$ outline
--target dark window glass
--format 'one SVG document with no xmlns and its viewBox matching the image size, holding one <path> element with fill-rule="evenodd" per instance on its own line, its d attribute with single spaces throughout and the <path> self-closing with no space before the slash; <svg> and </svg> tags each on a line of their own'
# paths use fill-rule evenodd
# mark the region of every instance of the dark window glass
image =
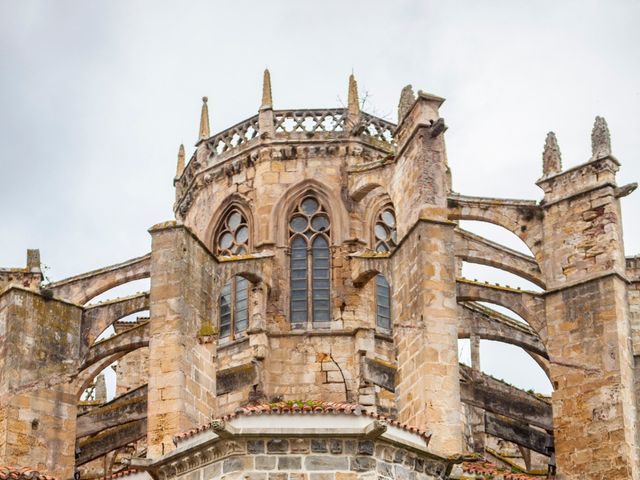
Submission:
<svg viewBox="0 0 640 480">
<path fill-rule="evenodd" d="M 290 244 L 291 249 L 290 268 L 290 287 L 291 291 L 290 308 L 290 320 L 293 325 L 302 326 L 309 321 L 316 322 L 328 322 L 331 318 L 330 312 L 331 254 L 329 247 L 330 221 L 326 212 L 318 200 L 308 195 L 299 201 L 289 220 Z"/>
<path fill-rule="evenodd" d="M 231 318 L 232 314 L 231 309 L 231 301 L 232 291 L 231 282 L 227 282 L 224 286 L 221 291 L 219 302 L 220 306 L 220 319 L 219 334 L 221 338 L 230 336 L 231 330 Z"/>
<path fill-rule="evenodd" d="M 376 252 L 391 252 L 397 245 L 397 238 L 395 214 L 392 206 L 387 206 L 378 214 L 374 228 L 375 245 L 374 245 Z"/>
<path fill-rule="evenodd" d="M 312 252 L 313 264 L 313 322 L 330 321 L 329 296 L 330 274 L 330 262 L 329 247 L 326 239 L 322 236 L 317 236 L 313 242 Z"/>
<path fill-rule="evenodd" d="M 291 320 L 292 323 L 305 323 L 307 320 L 307 242 L 302 236 L 295 236 L 292 242 L 291 247 Z"/>
<path fill-rule="evenodd" d="M 225 284 L 221 290 L 219 300 L 219 311 L 220 315 L 219 334 L 220 338 L 235 337 L 246 330 L 248 326 L 248 310 L 249 282 L 241 276 L 237 276 Z"/>
<path fill-rule="evenodd" d="M 217 233 L 215 237 L 215 251 L 217 255 L 224 256 L 231 256 L 246 253 L 249 249 L 249 240 L 250 234 L 247 221 L 243 214 L 236 208 L 229 211 L 217 229 Z"/>
<path fill-rule="evenodd" d="M 377 327 L 389 330 L 391 329 L 391 300 L 390 287 L 386 279 L 381 273 L 376 276 L 376 322 Z"/>
</svg>

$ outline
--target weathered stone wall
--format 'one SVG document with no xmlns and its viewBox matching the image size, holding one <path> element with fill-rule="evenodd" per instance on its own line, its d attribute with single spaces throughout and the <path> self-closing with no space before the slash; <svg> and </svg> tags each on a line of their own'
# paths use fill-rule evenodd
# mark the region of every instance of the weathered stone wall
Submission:
<svg viewBox="0 0 640 480">
<path fill-rule="evenodd" d="M 27 252 L 27 265 L 23 268 L 0 268 L 0 292 L 12 286 L 34 290 L 38 288 L 44 277 L 41 272 L 40 253 L 38 249 L 29 249 Z"/>
<path fill-rule="evenodd" d="M 551 379 L 554 385 L 553 404 L 557 464 L 564 478 L 580 478 L 602 476 L 610 478 L 638 478 L 636 443 L 636 415 L 628 290 L 625 280 L 625 262 L 621 228 L 619 200 L 614 196 L 616 161 L 607 156 L 538 183 L 545 190 L 544 247 L 543 271 L 549 291 L 546 296 L 547 339 L 546 346 L 549 354 Z M 608 441 L 604 441 L 603 434 L 606 430 Z"/>
<path fill-rule="evenodd" d="M 224 458 L 181 472 L 183 463 L 178 466 L 179 472 L 174 478 L 189 480 L 202 480 L 243 478 L 253 480 L 356 480 L 373 478 L 384 479 L 402 479 L 428 480 L 445 478 L 446 463 L 441 459 L 395 447 L 385 442 L 375 442 L 371 440 L 352 440 L 317 438 L 264 439 L 257 438 L 253 440 L 241 441 L 233 441 L 233 446 L 225 445 L 217 447 L 216 452 L 233 452 Z"/>
<path fill-rule="evenodd" d="M 418 222 L 395 253 L 393 259 L 394 308 L 393 334 L 397 352 L 398 377 L 396 383 L 396 397 L 399 419 L 404 422 L 421 426 L 433 432 L 433 450 L 450 454 L 461 450 L 462 444 L 457 346 L 457 335 L 458 323 L 455 293 L 455 263 L 453 257 L 453 224 L 426 220 Z"/>
<path fill-rule="evenodd" d="M 149 375 L 149 351 L 148 347 L 144 347 L 129 353 L 118 361 L 116 369 L 116 387 L 115 396 L 119 396 L 142 385 L 148 383 Z"/>
<path fill-rule="evenodd" d="M 0 295 L 0 408 L 2 418 L 0 424 L 0 456 L 7 465 L 27 465 L 60 477 L 68 477 L 73 473 L 76 412 L 79 393 L 69 381 L 76 370 L 80 346 L 80 325 L 82 308 L 52 299 L 48 300 L 33 292 L 13 288 Z"/>
<path fill-rule="evenodd" d="M 151 230 L 152 238 L 150 309 L 151 323 L 149 348 L 148 433 L 149 456 L 156 457 L 174 448 L 172 438 L 175 434 L 207 421 L 214 411 L 215 399 L 215 367 L 209 347 L 198 343 L 197 335 L 203 323 L 212 321 L 215 303 L 213 294 L 215 277 L 214 262 L 209 253 L 184 227 L 169 226 L 158 226 Z"/>
</svg>

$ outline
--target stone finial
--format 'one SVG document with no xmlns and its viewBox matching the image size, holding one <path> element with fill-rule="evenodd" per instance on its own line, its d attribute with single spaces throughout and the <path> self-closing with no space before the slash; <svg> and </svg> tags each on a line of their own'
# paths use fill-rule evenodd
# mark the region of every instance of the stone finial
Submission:
<svg viewBox="0 0 640 480">
<path fill-rule="evenodd" d="M 208 99 L 205 95 L 202 99 L 203 103 L 201 113 L 200 125 L 199 134 L 199 139 L 202 140 L 210 137 L 209 116 L 207 103 Z"/>
<path fill-rule="evenodd" d="M 272 96 L 271 81 L 269 69 L 265 69 L 263 76 L 262 97 L 262 101 L 260 109 L 272 109 L 273 107 Z"/>
<path fill-rule="evenodd" d="M 40 253 L 39 249 L 27 249 L 27 269 L 30 271 L 39 271 L 41 268 Z"/>
<path fill-rule="evenodd" d="M 611 146 L 609 129 L 605 119 L 599 116 L 596 116 L 591 136 L 592 144 L 592 159 L 602 158 L 611 155 Z"/>
<path fill-rule="evenodd" d="M 543 175 L 548 175 L 560 172 L 562 168 L 561 161 L 561 155 L 556 136 L 554 132 L 548 132 L 545 142 L 543 153 Z"/>
<path fill-rule="evenodd" d="M 176 178 L 180 178 L 182 175 L 184 171 L 185 167 L 185 151 L 184 146 L 182 143 L 179 148 L 178 155 L 176 174 Z"/>
<path fill-rule="evenodd" d="M 353 74 L 349 75 L 348 103 L 348 113 L 352 115 L 358 115 L 360 112 L 359 100 L 358 96 L 357 83 Z"/>
<path fill-rule="evenodd" d="M 412 85 L 407 85 L 402 89 L 401 93 L 398 108 L 398 124 L 400 124 L 411 107 L 416 99 L 415 95 L 412 88 Z"/>
</svg>

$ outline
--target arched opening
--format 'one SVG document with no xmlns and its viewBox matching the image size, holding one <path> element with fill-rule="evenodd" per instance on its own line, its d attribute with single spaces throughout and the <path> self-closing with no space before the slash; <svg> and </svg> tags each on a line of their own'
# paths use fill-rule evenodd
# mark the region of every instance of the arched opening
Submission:
<svg viewBox="0 0 640 480">
<path fill-rule="evenodd" d="M 518 275 L 511 273 L 499 268 L 463 261 L 462 264 L 462 277 L 468 279 L 486 281 L 490 283 L 539 293 L 545 291 L 540 286 Z"/>
<path fill-rule="evenodd" d="M 533 256 L 532 252 L 525 242 L 512 232 L 504 227 L 487 221 L 473 220 L 459 220 L 458 223 L 460 228 L 480 236 L 489 240 L 529 256 Z"/>
<path fill-rule="evenodd" d="M 534 359 L 522 348 L 499 341 L 489 340 L 480 340 L 480 370 L 484 373 L 528 392 L 549 395 L 553 392 L 553 387 L 546 373 Z M 471 344 L 469 339 L 458 339 L 458 346 L 459 361 L 466 365 L 471 366 Z"/>
<path fill-rule="evenodd" d="M 150 291 L 150 278 L 147 277 L 126 282 L 110 288 L 95 296 L 85 303 L 86 306 L 92 305 L 109 300 L 130 295 L 141 292 Z"/>
</svg>

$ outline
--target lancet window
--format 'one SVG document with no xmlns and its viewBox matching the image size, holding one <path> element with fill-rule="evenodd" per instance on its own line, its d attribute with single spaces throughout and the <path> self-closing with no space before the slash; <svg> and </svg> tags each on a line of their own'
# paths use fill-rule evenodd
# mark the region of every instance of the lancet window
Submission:
<svg viewBox="0 0 640 480">
<path fill-rule="evenodd" d="M 306 196 L 299 201 L 294 212 L 289 219 L 289 231 L 291 255 L 290 262 L 290 321 L 294 326 L 301 327 L 310 321 L 314 323 L 330 321 L 330 274 L 331 270 L 330 239 L 330 220 L 326 211 L 315 196 Z"/>
<path fill-rule="evenodd" d="M 376 300 L 376 327 L 386 330 L 391 330 L 391 289 L 389 284 L 384 275 L 378 274 L 375 278 Z"/>
<path fill-rule="evenodd" d="M 379 252 L 391 252 L 397 245 L 396 219 L 394 210 L 392 206 L 386 206 L 381 210 L 376 219 L 374 226 L 375 251 Z"/>
<path fill-rule="evenodd" d="M 222 287 L 219 299 L 219 338 L 236 338 L 246 331 L 248 324 L 248 311 L 249 281 L 240 276 L 235 276 Z"/>
<path fill-rule="evenodd" d="M 249 252 L 249 226 L 245 215 L 237 208 L 233 208 L 225 216 L 217 230 L 215 250 L 216 254 L 220 256 L 229 256 L 245 254 Z"/>
</svg>

